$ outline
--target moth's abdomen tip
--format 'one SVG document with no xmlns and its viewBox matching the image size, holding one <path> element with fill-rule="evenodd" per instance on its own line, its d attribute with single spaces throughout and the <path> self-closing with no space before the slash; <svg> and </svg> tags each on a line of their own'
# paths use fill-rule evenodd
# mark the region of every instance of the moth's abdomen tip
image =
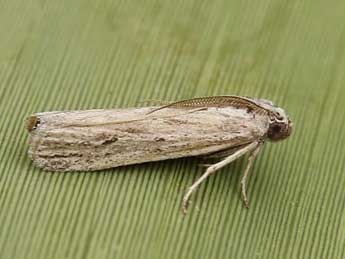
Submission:
<svg viewBox="0 0 345 259">
<path fill-rule="evenodd" d="M 36 129 L 40 123 L 40 119 L 39 117 L 35 115 L 32 115 L 28 117 L 26 121 L 26 129 L 30 132 Z"/>
</svg>

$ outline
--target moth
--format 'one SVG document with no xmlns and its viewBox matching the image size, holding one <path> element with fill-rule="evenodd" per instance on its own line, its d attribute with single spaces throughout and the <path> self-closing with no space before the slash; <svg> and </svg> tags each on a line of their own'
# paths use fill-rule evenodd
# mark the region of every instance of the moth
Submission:
<svg viewBox="0 0 345 259">
<path fill-rule="evenodd" d="M 249 204 L 247 194 L 247 180 L 254 161 L 266 140 L 275 141 L 282 140 L 290 136 L 292 129 L 292 123 L 285 111 L 268 100 L 229 95 L 231 96 L 213 96 L 196 98 L 174 102 L 166 105 L 136 108 L 112 109 L 99 109 L 75 111 L 45 112 L 33 114 L 27 118 L 27 129 L 30 135 L 29 155 L 37 166 L 47 170 L 56 171 L 91 171 L 147 162 L 193 156 L 210 156 L 219 158 L 219 162 L 209 165 L 204 174 L 187 189 L 182 202 L 182 211 L 186 213 L 190 197 L 205 179 L 219 170 L 245 154 L 249 154 L 248 163 L 240 182 L 242 198 L 246 208 Z"/>
</svg>

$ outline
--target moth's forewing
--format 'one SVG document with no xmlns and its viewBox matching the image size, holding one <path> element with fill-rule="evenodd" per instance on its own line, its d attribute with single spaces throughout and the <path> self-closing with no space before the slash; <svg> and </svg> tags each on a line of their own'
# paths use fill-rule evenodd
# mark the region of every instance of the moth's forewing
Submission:
<svg viewBox="0 0 345 259">
<path fill-rule="evenodd" d="M 263 137 L 266 133 L 268 128 L 267 118 L 263 115 L 253 114 L 244 109 L 237 109 L 233 107 L 212 107 L 200 110 L 194 110 L 171 108 L 162 109 L 151 114 L 147 114 L 158 107 L 105 110 L 93 110 L 66 112 L 55 112 L 39 113 L 34 115 L 39 123 L 30 132 L 30 148 L 29 152 L 37 165 L 49 170 L 97 170 L 125 165 L 183 157 L 207 154 L 246 144 Z"/>
</svg>

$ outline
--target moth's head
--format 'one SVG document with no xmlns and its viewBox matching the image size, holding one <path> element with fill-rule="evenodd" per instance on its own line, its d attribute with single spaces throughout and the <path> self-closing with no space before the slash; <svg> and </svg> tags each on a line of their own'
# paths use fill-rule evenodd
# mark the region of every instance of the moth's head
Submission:
<svg viewBox="0 0 345 259">
<path fill-rule="evenodd" d="M 269 128 L 267 134 L 268 138 L 273 141 L 277 141 L 282 140 L 290 136 L 292 132 L 293 126 L 293 124 L 289 118 L 286 112 L 281 108 L 276 106 L 273 102 L 263 99 L 257 99 L 256 102 L 265 109 L 270 111 L 270 121 Z"/>
</svg>

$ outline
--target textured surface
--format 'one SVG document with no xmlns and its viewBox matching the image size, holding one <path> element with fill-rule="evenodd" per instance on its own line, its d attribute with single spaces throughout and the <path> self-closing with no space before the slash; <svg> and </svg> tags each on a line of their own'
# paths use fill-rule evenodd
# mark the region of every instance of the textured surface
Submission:
<svg viewBox="0 0 345 259">
<path fill-rule="evenodd" d="M 239 147 L 258 140 L 264 140 L 268 131 L 270 118 L 266 115 L 255 115 L 247 112 L 247 109 L 237 109 L 233 107 L 214 108 L 210 107 L 206 110 L 191 110 L 171 108 L 165 108 L 158 111 L 156 107 L 143 107 L 141 108 L 113 109 L 103 109 L 61 112 L 48 112 L 31 115 L 29 120 L 39 121 L 38 125 L 30 130 L 30 145 L 29 154 L 35 164 L 42 168 L 53 171 L 88 171 L 112 168 L 127 165 L 192 156 L 208 155 L 219 151 L 223 151 Z"/>
<path fill-rule="evenodd" d="M 0 258 L 75 258 L 336 258 L 345 258 L 345 146 L 345 121 L 343 100 L 345 96 L 345 44 L 344 1 L 272 1 L 181 0 L 173 1 L 154 0 L 144 1 L 88 1 L 0 0 L 0 177 Z M 216 94 L 235 94 L 261 97 L 275 101 L 289 112 L 295 124 L 294 134 L 287 140 L 275 145 L 269 144 L 256 162 L 249 186 L 250 210 L 244 209 L 239 198 L 239 178 L 245 164 L 243 159 L 223 170 L 208 181 L 193 198 L 190 213 L 184 218 L 180 211 L 181 193 L 203 170 L 196 159 L 185 159 L 125 167 L 96 173 L 47 173 L 33 167 L 27 155 L 27 134 L 24 128 L 24 118 L 33 112 L 53 110 L 120 107 L 131 106 L 146 99 L 173 100 Z"/>
</svg>

